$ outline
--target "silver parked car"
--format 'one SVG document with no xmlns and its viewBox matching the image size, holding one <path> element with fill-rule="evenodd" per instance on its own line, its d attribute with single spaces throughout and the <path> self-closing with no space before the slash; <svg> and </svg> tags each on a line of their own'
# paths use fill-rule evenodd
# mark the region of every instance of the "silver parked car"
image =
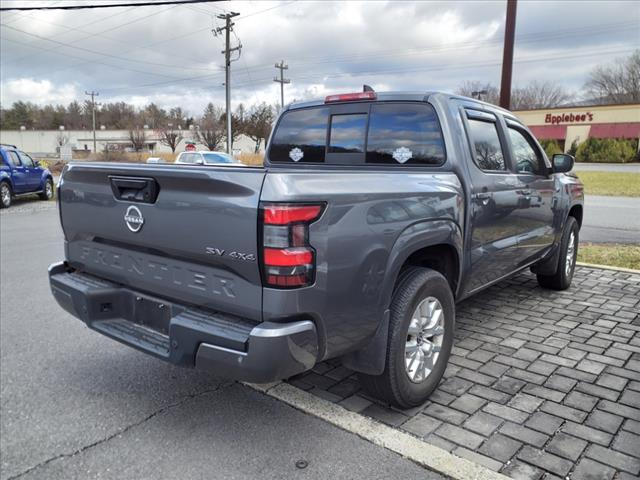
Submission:
<svg viewBox="0 0 640 480">
<path fill-rule="evenodd" d="M 242 164 L 232 156 L 225 152 L 205 151 L 193 151 L 191 152 L 181 152 L 178 156 L 175 161 L 176 164 L 205 165 L 236 164 Z"/>
</svg>

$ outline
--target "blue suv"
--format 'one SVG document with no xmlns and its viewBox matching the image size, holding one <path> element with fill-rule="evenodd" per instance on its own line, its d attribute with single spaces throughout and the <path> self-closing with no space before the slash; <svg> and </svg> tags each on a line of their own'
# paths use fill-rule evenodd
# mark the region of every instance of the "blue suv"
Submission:
<svg viewBox="0 0 640 480">
<path fill-rule="evenodd" d="M 38 194 L 42 200 L 49 200 L 53 198 L 54 190 L 53 178 L 51 172 L 47 169 L 40 166 L 38 161 L 33 159 L 28 155 L 12 145 L 0 144 L 0 208 L 6 208 L 10 206 L 14 197 L 30 194 Z"/>
</svg>

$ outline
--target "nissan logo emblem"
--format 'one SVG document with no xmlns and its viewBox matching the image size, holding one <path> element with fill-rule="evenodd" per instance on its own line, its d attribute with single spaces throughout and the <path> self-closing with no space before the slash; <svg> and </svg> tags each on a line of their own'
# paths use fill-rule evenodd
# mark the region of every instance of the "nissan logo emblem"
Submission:
<svg viewBox="0 0 640 480">
<path fill-rule="evenodd" d="M 129 230 L 135 233 L 139 231 L 142 227 L 144 223 L 144 219 L 141 212 L 137 207 L 132 205 L 128 207 L 124 216 L 125 223 Z"/>
</svg>

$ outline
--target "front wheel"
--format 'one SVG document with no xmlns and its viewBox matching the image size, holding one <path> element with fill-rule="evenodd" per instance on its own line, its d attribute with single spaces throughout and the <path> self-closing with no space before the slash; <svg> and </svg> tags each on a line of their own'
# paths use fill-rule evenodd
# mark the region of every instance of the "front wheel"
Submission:
<svg viewBox="0 0 640 480">
<path fill-rule="evenodd" d="M 545 288 L 556 290 L 565 290 L 569 288 L 571 284 L 574 272 L 578 249 L 579 229 L 578 223 L 574 217 L 568 217 L 565 223 L 559 248 L 560 248 L 559 260 L 556 273 L 552 275 L 545 275 L 537 274 L 537 280 L 539 285 Z"/>
<path fill-rule="evenodd" d="M 40 199 L 43 200 L 51 200 L 53 197 L 54 188 L 53 187 L 53 182 L 49 177 L 45 182 L 44 188 L 42 192 L 40 194 Z"/>
<path fill-rule="evenodd" d="M 359 379 L 364 390 L 371 395 L 400 408 L 410 408 L 423 404 L 438 385 L 444 373 L 452 347 L 455 322 L 455 306 L 452 292 L 446 278 L 434 270 L 413 267 L 409 270 L 404 272 L 393 296 L 390 309 L 389 334 L 387 345 L 385 369 L 381 375 L 359 374 Z"/>
<path fill-rule="evenodd" d="M 0 208 L 7 208 L 11 206 L 12 199 L 12 195 L 11 188 L 7 182 L 3 181 L 4 182 L 0 182 Z"/>
</svg>

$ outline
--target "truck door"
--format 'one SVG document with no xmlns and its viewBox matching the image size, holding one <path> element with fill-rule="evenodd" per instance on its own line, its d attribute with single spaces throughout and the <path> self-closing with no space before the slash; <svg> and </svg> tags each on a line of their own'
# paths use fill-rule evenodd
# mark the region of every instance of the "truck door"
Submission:
<svg viewBox="0 0 640 480">
<path fill-rule="evenodd" d="M 14 189 L 15 193 L 23 193 L 29 190 L 28 186 L 27 173 L 25 168 L 22 163 L 16 151 L 7 151 L 9 161 L 11 164 L 11 176 L 13 181 Z"/>
<path fill-rule="evenodd" d="M 22 152 L 18 151 L 17 153 L 23 165 L 25 174 L 27 190 L 31 191 L 39 190 L 41 177 L 42 170 L 36 166 L 32 158 L 28 155 Z"/>
<path fill-rule="evenodd" d="M 522 125 L 510 120 L 506 120 L 507 132 L 511 150 L 512 166 L 517 176 L 519 201 L 518 219 L 525 228 L 518 240 L 519 256 L 523 265 L 536 259 L 546 249 L 551 246 L 554 240 L 553 217 L 555 180 L 550 172 L 550 166 L 546 164 L 544 156 L 531 135 L 526 130 Z"/>
<path fill-rule="evenodd" d="M 518 239 L 525 231 L 524 227 L 518 219 L 518 212 L 520 197 L 518 192 L 521 183 L 515 174 L 510 170 L 508 160 L 508 144 L 501 126 L 500 119 L 490 112 L 465 107 L 463 118 L 468 134 L 471 153 L 471 161 L 467 162 L 470 176 L 471 197 L 469 203 L 469 217 L 467 247 L 470 254 L 471 270 L 465 292 L 470 293 L 512 272 L 519 261 Z"/>
</svg>

